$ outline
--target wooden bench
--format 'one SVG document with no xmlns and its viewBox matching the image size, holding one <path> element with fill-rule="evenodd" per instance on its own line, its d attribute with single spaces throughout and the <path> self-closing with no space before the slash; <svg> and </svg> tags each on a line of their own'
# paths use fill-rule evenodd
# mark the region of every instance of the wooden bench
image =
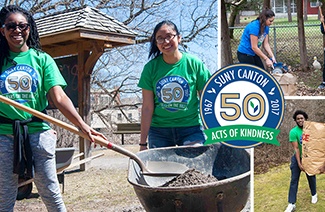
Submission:
<svg viewBox="0 0 325 212">
<path fill-rule="evenodd" d="M 140 134 L 141 130 L 141 124 L 139 123 L 117 123 L 117 130 L 114 132 L 112 133 L 117 134 L 121 134 L 122 145 L 124 145 L 124 134 Z"/>
</svg>

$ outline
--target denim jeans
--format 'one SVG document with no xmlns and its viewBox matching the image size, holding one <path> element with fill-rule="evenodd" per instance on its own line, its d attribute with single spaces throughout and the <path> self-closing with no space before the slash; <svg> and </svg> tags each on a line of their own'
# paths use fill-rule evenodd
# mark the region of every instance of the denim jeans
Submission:
<svg viewBox="0 0 325 212">
<path fill-rule="evenodd" d="M 60 191 L 59 183 L 57 177 L 56 169 L 55 150 L 57 137 L 55 131 L 51 130 L 30 134 L 30 141 L 34 159 L 34 182 L 43 201 L 46 206 L 48 211 L 52 212 L 65 212 L 66 210 Z M 18 175 L 13 173 L 13 135 L 0 135 L 0 159 L 1 163 L 0 170 L 0 212 L 11 212 L 13 211 L 17 194 L 18 179 Z"/>
<path fill-rule="evenodd" d="M 300 175 L 301 171 L 298 165 L 295 155 L 293 155 L 291 159 L 290 170 L 291 168 L 291 179 L 289 191 L 288 200 L 289 203 L 296 203 L 298 187 Z M 310 176 L 306 174 L 310 190 L 312 196 L 316 194 L 316 175 Z"/>
<path fill-rule="evenodd" d="M 190 145 L 202 145 L 205 141 L 205 134 L 204 134 L 202 126 L 193 126 L 191 127 L 150 127 L 149 134 L 148 133 L 149 148 L 155 148 L 164 147 Z"/>
</svg>

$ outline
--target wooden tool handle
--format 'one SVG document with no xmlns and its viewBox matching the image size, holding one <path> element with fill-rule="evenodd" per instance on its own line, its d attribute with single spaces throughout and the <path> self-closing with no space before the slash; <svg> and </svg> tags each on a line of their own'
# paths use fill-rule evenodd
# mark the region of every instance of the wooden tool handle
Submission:
<svg viewBox="0 0 325 212">
<path fill-rule="evenodd" d="M 62 121 L 54 118 L 48 115 L 33 109 L 21 104 L 14 101 L 4 96 L 0 95 L 0 101 L 4 103 L 12 106 L 22 110 L 31 114 L 39 118 L 56 125 L 67 130 L 84 138 L 88 140 L 89 138 L 86 134 L 76 128 L 76 127 Z M 131 158 L 136 161 L 139 165 L 142 171 L 147 172 L 149 172 L 144 164 L 137 155 L 121 147 L 106 140 L 99 136 L 94 136 L 95 142 L 96 143 L 102 146 L 104 146 Z"/>
</svg>

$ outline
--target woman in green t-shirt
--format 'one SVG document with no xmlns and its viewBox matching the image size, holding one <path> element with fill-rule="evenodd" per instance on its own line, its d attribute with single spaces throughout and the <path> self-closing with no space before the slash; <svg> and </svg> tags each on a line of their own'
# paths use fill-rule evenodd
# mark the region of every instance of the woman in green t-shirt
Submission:
<svg viewBox="0 0 325 212">
<path fill-rule="evenodd" d="M 210 76 L 210 73 L 201 60 L 194 56 L 184 52 L 179 51 L 178 46 L 181 41 L 181 36 L 175 24 L 170 21 L 163 21 L 157 24 L 151 37 L 151 44 L 149 56 L 152 59 L 145 65 L 139 81 L 138 86 L 142 88 L 142 93 L 143 101 L 141 119 L 141 127 L 140 150 L 147 149 L 147 137 L 149 142 L 149 148 L 165 147 L 179 145 L 202 144 L 205 140 L 205 136 L 202 129 L 201 121 L 199 115 L 199 95 Z"/>
<path fill-rule="evenodd" d="M 1 8 L 0 15 L 0 66 L 1 70 L 0 81 L 0 94 L 33 109 L 40 111 L 44 111 L 48 103 L 47 98 L 47 94 L 51 99 L 57 108 L 74 124 L 84 133 L 88 135 L 90 140 L 94 142 L 93 135 L 105 136 L 95 131 L 82 120 L 69 98 L 62 89 L 66 84 L 54 60 L 47 54 L 41 50 L 36 24 L 31 14 L 28 11 L 13 5 Z M 51 129 L 48 123 L 34 117 L 30 114 L 3 103 L 0 103 L 0 159 L 1 163 L 0 170 L 0 211 L 13 211 L 17 194 L 18 180 L 18 176 L 34 177 L 34 181 L 40 195 L 47 208 L 48 211 L 66 211 L 62 198 L 56 172 L 56 167 L 55 150 L 57 138 L 55 131 Z"/>
</svg>

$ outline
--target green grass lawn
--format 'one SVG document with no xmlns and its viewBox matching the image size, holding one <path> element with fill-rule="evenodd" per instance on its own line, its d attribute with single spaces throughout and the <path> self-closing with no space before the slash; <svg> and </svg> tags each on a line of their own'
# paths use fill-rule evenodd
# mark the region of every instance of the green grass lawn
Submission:
<svg viewBox="0 0 325 212">
<path fill-rule="evenodd" d="M 287 18 L 276 17 L 273 25 L 271 26 L 269 34 L 269 41 L 271 48 L 275 53 L 277 61 L 285 63 L 293 67 L 300 67 L 300 57 L 298 33 L 297 19 L 294 15 L 292 22 L 288 22 Z M 306 45 L 308 65 L 312 66 L 311 65 L 313 62 L 313 57 L 317 56 L 322 63 L 323 55 L 323 36 L 320 30 L 320 22 L 317 16 L 309 16 L 308 19 L 304 23 L 305 41 Z M 256 19 L 256 16 L 249 16 L 245 17 L 241 17 L 240 25 L 236 26 L 233 30 L 233 38 L 231 41 L 232 57 L 234 58 L 234 62 L 237 62 L 237 48 L 245 26 L 251 21 Z"/>
<path fill-rule="evenodd" d="M 268 172 L 264 174 L 254 175 L 254 212 L 273 212 L 284 211 L 288 203 L 287 200 L 288 193 L 290 180 L 290 171 L 289 164 L 285 164 L 272 169 Z M 311 204 L 311 195 L 309 189 L 308 183 L 306 177 L 304 173 L 302 173 L 300 178 L 297 199 L 296 207 L 296 212 L 325 212 L 325 174 L 317 175 L 317 184 L 318 202 L 315 204 Z"/>
<path fill-rule="evenodd" d="M 288 18 L 286 17 L 279 17 L 275 16 L 274 24 L 277 25 L 284 25 L 297 24 L 297 17 L 295 16 L 292 17 L 292 22 L 288 22 Z M 308 15 L 307 21 L 304 21 L 305 24 L 311 24 L 320 23 L 319 19 L 318 21 L 318 16 L 314 15 L 310 15 L 309 17 Z M 248 23 L 257 18 L 257 16 L 241 16 L 240 19 L 240 23 L 245 24 L 243 23 Z"/>
</svg>

